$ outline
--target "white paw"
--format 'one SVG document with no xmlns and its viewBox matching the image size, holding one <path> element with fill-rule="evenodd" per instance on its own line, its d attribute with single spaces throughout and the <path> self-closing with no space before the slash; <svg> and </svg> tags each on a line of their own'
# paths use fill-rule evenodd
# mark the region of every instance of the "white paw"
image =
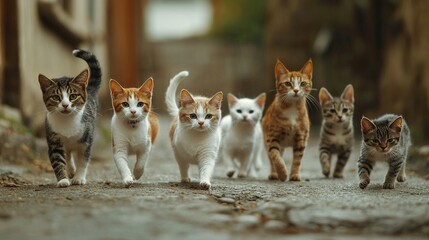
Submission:
<svg viewBox="0 0 429 240">
<path fill-rule="evenodd" d="M 212 187 L 211 186 L 210 182 L 206 181 L 201 181 L 200 183 L 200 187 L 203 189 L 208 190 Z"/>
<path fill-rule="evenodd" d="M 75 176 L 72 180 L 72 185 L 85 185 L 86 183 L 86 179 L 83 177 L 79 177 Z"/>
<path fill-rule="evenodd" d="M 124 178 L 123 179 L 122 181 L 126 188 L 132 187 L 130 186 L 132 185 L 134 181 L 132 177 L 130 176 Z"/>
<path fill-rule="evenodd" d="M 189 178 L 182 178 L 181 181 L 183 183 L 187 183 L 191 182 L 191 179 Z"/>
<path fill-rule="evenodd" d="M 69 179 L 65 178 L 63 180 L 62 178 L 59 182 L 58 180 L 57 187 L 66 187 L 70 186 L 70 183 Z"/>
</svg>

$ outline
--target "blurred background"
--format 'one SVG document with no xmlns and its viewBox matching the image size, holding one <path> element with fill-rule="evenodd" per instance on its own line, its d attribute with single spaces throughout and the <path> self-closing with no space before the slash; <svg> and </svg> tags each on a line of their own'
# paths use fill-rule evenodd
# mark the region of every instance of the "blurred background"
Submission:
<svg viewBox="0 0 429 240">
<path fill-rule="evenodd" d="M 164 94 L 170 78 L 180 71 L 189 70 L 190 76 L 181 87 L 188 88 L 191 92 L 210 96 L 221 89 L 224 93 L 231 92 L 240 97 L 255 97 L 262 92 L 268 92 L 267 107 L 275 95 L 273 68 L 277 57 L 291 70 L 298 70 L 311 57 L 314 63 L 313 84 L 316 89 L 326 86 L 333 95 L 339 95 L 347 84 L 354 84 L 356 100 L 355 126 L 359 128 L 359 121 L 362 115 L 374 118 L 385 113 L 403 114 L 411 127 L 415 144 L 424 144 L 429 138 L 429 27 L 429 2 L 423 0 L 259 0 L 34 0 L 0 0 L 0 107 L 2 116 L 14 110 L 29 131 L 39 136 L 43 135 L 45 110 L 37 77 L 40 72 L 49 77 L 74 76 L 87 66 L 85 62 L 72 56 L 71 51 L 77 47 L 95 52 L 102 65 L 104 83 L 100 93 L 101 105 L 100 116 L 109 120 L 112 114 L 108 85 L 109 78 L 117 79 L 124 87 L 138 86 L 151 75 L 155 79 L 154 108 L 158 114 L 165 114 Z M 313 106 L 309 108 L 313 125 L 317 127 L 321 123 L 320 110 Z M 318 91 L 313 91 L 312 95 L 318 98 Z M 223 111 L 228 112 L 225 100 Z"/>
</svg>

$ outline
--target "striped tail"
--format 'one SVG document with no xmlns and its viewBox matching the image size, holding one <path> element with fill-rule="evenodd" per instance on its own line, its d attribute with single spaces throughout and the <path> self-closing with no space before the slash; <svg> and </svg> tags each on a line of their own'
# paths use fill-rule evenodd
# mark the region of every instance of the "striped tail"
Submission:
<svg viewBox="0 0 429 240">
<path fill-rule="evenodd" d="M 90 71 L 90 78 L 88 84 L 87 91 L 90 93 L 96 94 L 98 91 L 100 87 L 101 83 L 101 78 L 102 74 L 99 62 L 95 55 L 89 52 L 83 50 L 77 49 L 73 51 L 73 55 L 86 61 L 89 67 Z"/>
<path fill-rule="evenodd" d="M 185 77 L 189 76 L 189 72 L 187 71 L 182 71 L 176 75 L 172 78 L 166 92 L 166 96 L 165 99 L 167 107 L 167 111 L 174 117 L 178 115 L 179 109 L 176 102 L 176 92 L 179 84 L 183 81 Z"/>
</svg>

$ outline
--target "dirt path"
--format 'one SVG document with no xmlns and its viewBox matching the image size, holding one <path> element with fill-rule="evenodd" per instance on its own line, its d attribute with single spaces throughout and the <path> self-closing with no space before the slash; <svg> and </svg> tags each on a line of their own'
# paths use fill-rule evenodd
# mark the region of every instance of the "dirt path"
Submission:
<svg viewBox="0 0 429 240">
<path fill-rule="evenodd" d="M 53 173 L 12 166 L 0 166 L 0 174 L 6 177 L 5 170 L 11 170 L 16 173 L 8 176 L 23 181 L 11 186 L 0 186 L 0 239 L 196 239 L 283 239 L 287 236 L 291 235 L 298 239 L 356 239 L 364 237 L 378 239 L 426 239 L 429 235 L 429 190 L 428 181 L 415 176 L 409 176 L 407 182 L 398 184 L 396 190 L 382 190 L 382 184 L 387 167 L 380 164 L 376 165 L 370 186 L 365 191 L 358 188 L 356 170 L 357 148 L 348 164 L 344 180 L 325 179 L 322 175 L 318 161 L 317 142 L 312 141 L 304 156 L 301 182 L 274 182 L 266 180 L 267 168 L 261 172 L 260 176 L 243 180 L 226 178 L 221 168 L 217 167 L 211 192 L 198 189 L 197 183 L 187 184 L 178 183 L 178 170 L 166 137 L 168 123 L 164 118 L 160 135 L 143 178 L 139 182 L 128 189 L 122 187 L 117 171 L 112 160 L 94 161 L 90 168 L 87 186 L 74 186 L 64 189 L 55 188 Z M 198 169 L 192 168 L 192 176 L 196 179 Z M 290 169 L 290 161 L 286 164 Z M 110 152 L 108 148 L 102 151 Z"/>
</svg>

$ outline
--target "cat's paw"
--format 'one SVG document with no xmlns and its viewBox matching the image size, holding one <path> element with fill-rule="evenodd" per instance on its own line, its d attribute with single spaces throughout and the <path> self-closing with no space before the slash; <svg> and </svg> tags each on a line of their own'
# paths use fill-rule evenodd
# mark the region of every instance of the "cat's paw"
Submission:
<svg viewBox="0 0 429 240">
<path fill-rule="evenodd" d="M 211 187 L 211 186 L 210 182 L 209 182 L 204 181 L 200 182 L 200 188 L 205 190 L 209 190 Z"/>
<path fill-rule="evenodd" d="M 247 173 L 239 173 L 238 176 L 238 178 L 246 178 L 247 177 Z"/>
<path fill-rule="evenodd" d="M 278 180 L 278 176 L 277 173 L 271 173 L 268 177 L 269 180 Z"/>
<path fill-rule="evenodd" d="M 370 181 L 369 179 L 362 179 L 359 184 L 359 187 L 362 189 L 364 189 L 369 185 Z"/>
<path fill-rule="evenodd" d="M 407 178 L 406 177 L 405 175 L 402 176 L 398 175 L 397 177 L 397 181 L 400 182 L 405 182 Z"/>
<path fill-rule="evenodd" d="M 236 171 L 232 170 L 230 171 L 229 171 L 226 173 L 227 177 L 231 178 L 231 176 L 232 178 L 235 172 Z"/>
<path fill-rule="evenodd" d="M 85 185 L 86 183 L 86 179 L 83 177 L 79 177 L 75 176 L 72 180 L 72 182 L 71 180 L 72 185 Z"/>
<path fill-rule="evenodd" d="M 191 182 L 191 179 L 189 178 L 182 178 L 181 181 L 183 183 L 187 183 Z"/>
<path fill-rule="evenodd" d="M 134 182 L 133 178 L 130 176 L 123 178 L 122 181 L 125 187 L 127 188 L 131 187 L 131 186 Z"/>
<path fill-rule="evenodd" d="M 278 178 L 281 181 L 286 181 L 286 180 L 288 176 L 286 169 L 283 165 L 279 165 L 276 167 Z"/>
<path fill-rule="evenodd" d="M 72 167 L 67 167 L 67 174 L 70 179 L 74 177 L 76 172 L 76 169 Z"/>
<path fill-rule="evenodd" d="M 335 178 L 344 178 L 343 173 L 334 173 L 333 176 Z"/>
<path fill-rule="evenodd" d="M 383 187 L 383 189 L 394 189 L 395 187 L 395 185 L 393 181 L 391 182 L 384 182 Z"/>
<path fill-rule="evenodd" d="M 70 186 L 70 182 L 69 179 L 65 178 L 57 182 L 57 187 L 61 187 L 61 188 Z"/>
<path fill-rule="evenodd" d="M 301 179 L 299 175 L 297 174 L 293 174 L 291 175 L 289 180 L 292 181 L 300 181 Z"/>
<path fill-rule="evenodd" d="M 133 172 L 134 176 L 136 180 L 140 179 L 144 172 L 144 168 L 135 168 Z"/>
</svg>

